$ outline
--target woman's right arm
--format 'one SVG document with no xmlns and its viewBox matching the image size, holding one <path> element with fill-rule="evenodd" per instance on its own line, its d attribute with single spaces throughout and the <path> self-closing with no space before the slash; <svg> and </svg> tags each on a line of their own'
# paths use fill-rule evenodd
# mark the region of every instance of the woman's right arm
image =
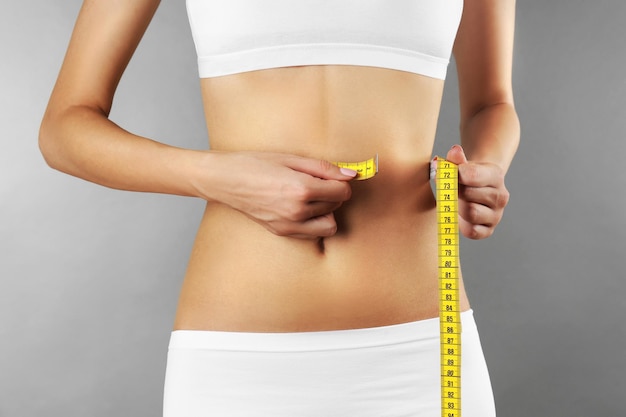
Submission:
<svg viewBox="0 0 626 417">
<path fill-rule="evenodd" d="M 39 143 L 44 158 L 51 167 L 72 175 L 109 187 L 128 190 L 160 192 L 192 196 L 196 192 L 183 179 L 190 174 L 180 169 L 191 170 L 203 156 L 201 152 L 190 152 L 170 147 L 126 132 L 108 119 L 115 91 L 123 73 L 159 4 L 159 0 L 137 0 L 133 1 L 115 0 L 86 0 L 80 11 L 65 58 L 41 125 Z"/>
<path fill-rule="evenodd" d="M 352 179 L 336 167 L 322 161 L 281 154 L 233 154 L 183 149 L 171 146 L 129 133 L 108 119 L 117 85 L 159 4 L 159 0 L 85 0 L 76 23 L 65 58 L 41 125 L 39 143 L 46 162 L 53 168 L 77 177 L 112 188 L 134 191 L 154 192 L 199 197 L 209 201 L 220 201 L 242 212 L 276 234 L 300 237 L 330 236 L 337 228 L 331 213 L 351 196 L 347 180 Z"/>
</svg>

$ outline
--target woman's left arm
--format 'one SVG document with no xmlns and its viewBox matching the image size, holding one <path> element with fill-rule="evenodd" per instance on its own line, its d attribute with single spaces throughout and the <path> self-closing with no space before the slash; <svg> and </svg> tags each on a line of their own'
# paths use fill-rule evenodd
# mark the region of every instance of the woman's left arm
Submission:
<svg viewBox="0 0 626 417">
<path fill-rule="evenodd" d="M 518 146 L 520 134 L 520 125 L 514 105 L 512 86 L 512 66 L 515 12 L 515 0 L 465 0 L 464 10 L 454 47 L 454 54 L 458 70 L 461 120 L 460 127 L 462 148 L 455 145 L 447 155 L 448 160 L 459 164 L 460 230 L 468 238 L 481 239 L 492 235 L 495 228 L 502 218 L 503 211 L 509 199 L 509 194 L 504 184 L 504 178 Z"/>
</svg>

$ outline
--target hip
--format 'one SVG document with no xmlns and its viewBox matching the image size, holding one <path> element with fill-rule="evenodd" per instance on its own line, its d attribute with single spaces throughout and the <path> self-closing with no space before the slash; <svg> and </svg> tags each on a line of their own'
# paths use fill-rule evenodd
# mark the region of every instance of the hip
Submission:
<svg viewBox="0 0 626 417">
<path fill-rule="evenodd" d="M 174 331 L 171 337 L 165 388 L 164 416 L 191 417 L 203 415 L 226 416 L 329 416 L 440 416 L 439 335 L 439 319 L 435 318 L 395 325 L 351 330 L 287 333 L 252 333 L 189 331 Z M 487 417 L 495 415 L 490 383 L 472 310 L 462 313 L 463 415 Z"/>
</svg>

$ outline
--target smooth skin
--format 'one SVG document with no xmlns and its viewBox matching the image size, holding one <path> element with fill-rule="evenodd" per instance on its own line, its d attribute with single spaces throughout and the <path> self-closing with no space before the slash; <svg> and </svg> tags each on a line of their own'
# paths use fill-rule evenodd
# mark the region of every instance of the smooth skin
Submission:
<svg viewBox="0 0 626 417">
<path fill-rule="evenodd" d="M 198 197 L 207 201 L 181 292 L 174 328 L 237 331 L 303 331 L 374 327 L 437 316 L 436 212 L 428 175 L 444 81 L 410 73 L 379 68 L 331 65 L 279 68 L 200 80 L 211 145 L 211 151 L 181 149 L 129 133 L 108 119 L 114 94 L 124 70 L 158 6 L 158 0 L 85 0 L 40 130 L 40 148 L 48 164 L 55 169 L 112 188 Z M 519 143 L 519 124 L 513 101 L 511 74 L 515 5 L 513 0 L 467 0 L 454 49 L 459 78 L 461 111 L 461 145 L 453 147 L 446 157 L 459 165 L 461 233 L 478 240 L 493 234 L 510 196 L 503 180 Z M 353 181 L 354 173 L 334 166 L 329 161 L 361 161 L 379 153 L 380 172 L 370 181 Z M 462 309 L 470 308 L 463 291 Z"/>
</svg>

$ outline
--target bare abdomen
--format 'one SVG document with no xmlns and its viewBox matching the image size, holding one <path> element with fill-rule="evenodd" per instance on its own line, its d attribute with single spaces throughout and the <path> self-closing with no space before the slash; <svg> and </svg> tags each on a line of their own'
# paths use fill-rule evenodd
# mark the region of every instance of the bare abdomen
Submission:
<svg viewBox="0 0 626 417">
<path fill-rule="evenodd" d="M 276 236 L 242 214 L 218 203 L 208 205 L 199 230 L 181 294 L 175 328 L 180 329 L 201 329 L 235 331 L 304 331 L 372 327 L 432 317 L 437 314 L 437 252 L 435 206 L 428 178 L 428 165 L 431 155 L 442 89 L 441 81 L 397 71 L 358 67 L 307 67 L 271 70 L 202 81 L 211 149 L 227 151 L 258 150 L 285 152 L 331 160 L 359 161 L 379 154 L 379 174 L 370 180 L 352 182 L 352 198 L 334 213 L 339 227 L 336 236 L 316 241 Z"/>
</svg>

